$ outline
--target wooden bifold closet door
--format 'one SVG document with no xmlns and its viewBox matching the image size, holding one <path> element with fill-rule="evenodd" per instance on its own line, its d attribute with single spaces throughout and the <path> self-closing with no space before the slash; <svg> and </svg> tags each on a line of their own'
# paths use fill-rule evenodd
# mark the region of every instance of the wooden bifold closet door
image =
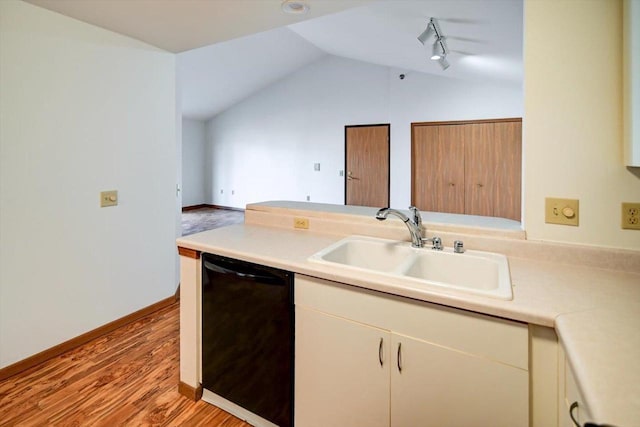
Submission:
<svg viewBox="0 0 640 427">
<path fill-rule="evenodd" d="M 412 123 L 412 203 L 421 210 L 476 215 L 501 217 L 519 221 L 521 217 L 521 119 L 500 119 L 492 120 L 421 123 Z"/>
</svg>

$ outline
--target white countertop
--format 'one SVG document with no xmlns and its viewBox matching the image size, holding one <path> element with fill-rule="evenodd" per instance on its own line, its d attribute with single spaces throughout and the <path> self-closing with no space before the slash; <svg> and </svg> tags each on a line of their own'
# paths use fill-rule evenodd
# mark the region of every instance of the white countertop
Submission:
<svg viewBox="0 0 640 427">
<path fill-rule="evenodd" d="M 324 279 L 505 318 L 555 328 L 588 405 L 597 422 L 608 423 L 619 427 L 639 425 L 640 416 L 640 363 L 640 274 L 512 257 L 508 257 L 515 295 L 513 301 L 503 301 L 452 290 L 420 290 L 403 287 L 401 283 L 371 274 L 357 272 L 345 267 L 334 267 L 306 261 L 312 254 L 339 240 L 342 236 L 299 230 L 252 225 L 238 225 L 213 230 L 178 239 L 178 246 L 241 259 Z"/>
</svg>

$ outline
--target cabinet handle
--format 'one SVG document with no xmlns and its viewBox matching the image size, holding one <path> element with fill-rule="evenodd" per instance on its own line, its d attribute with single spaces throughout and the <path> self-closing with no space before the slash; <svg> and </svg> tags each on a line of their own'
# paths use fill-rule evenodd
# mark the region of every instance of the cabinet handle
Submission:
<svg viewBox="0 0 640 427">
<path fill-rule="evenodd" d="M 478 188 L 482 188 L 483 186 L 484 185 L 479 183 L 477 184 L 476 184 Z"/>
<path fill-rule="evenodd" d="M 383 366 L 383 338 L 380 338 L 378 353 L 380 366 Z"/>
<path fill-rule="evenodd" d="M 455 183 L 450 182 L 449 185 L 450 187 L 454 187 L 455 185 Z"/>
<path fill-rule="evenodd" d="M 397 363 L 398 371 L 401 372 L 402 372 L 401 352 L 401 343 L 398 343 L 397 356 Z"/>
<path fill-rule="evenodd" d="M 579 406 L 577 400 L 570 405 L 569 414 L 572 421 L 576 427 L 580 427 L 580 425 L 579 423 L 574 416 L 574 409 L 577 409 L 578 407 Z"/>
</svg>

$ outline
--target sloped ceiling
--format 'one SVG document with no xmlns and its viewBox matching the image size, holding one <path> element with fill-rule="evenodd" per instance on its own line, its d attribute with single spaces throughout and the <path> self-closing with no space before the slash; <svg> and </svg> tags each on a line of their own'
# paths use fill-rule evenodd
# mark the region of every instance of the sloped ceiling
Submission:
<svg viewBox="0 0 640 427">
<path fill-rule="evenodd" d="M 489 81 L 507 85 L 522 86 L 523 0 L 389 0 L 380 1 L 269 31 L 179 54 L 179 78 L 183 91 L 183 114 L 188 118 L 208 119 L 256 91 L 292 73 L 326 54 L 334 55 L 398 69 L 404 72 L 416 72 L 474 81 Z M 430 17 L 437 18 L 450 52 L 448 59 L 451 66 L 443 71 L 437 62 L 429 60 L 431 46 L 423 46 L 416 38 L 425 29 Z"/>
<path fill-rule="evenodd" d="M 103 0 L 26 0 L 26 1 L 143 41 L 178 54 L 178 84 L 181 95 L 183 113 L 186 117 L 205 120 L 265 87 L 328 54 L 390 67 L 395 69 L 477 81 L 491 80 L 503 84 L 522 86 L 523 0 L 306 0 L 311 7 L 310 13 L 302 17 L 284 14 L 280 8 L 281 0 L 147 0 L 124 1 Z M 437 63 L 428 59 L 430 48 L 419 43 L 417 37 L 425 28 L 430 17 L 437 18 L 449 49 L 450 68 L 443 71 Z"/>
<path fill-rule="evenodd" d="M 202 120 L 210 118 L 234 104 L 300 68 L 327 54 L 284 26 L 277 29 L 185 52 L 178 55 L 178 74 L 179 90 L 181 94 L 183 117 Z"/>
<path fill-rule="evenodd" d="M 407 0 L 374 2 L 362 7 L 290 25 L 289 28 L 319 48 L 330 54 L 396 68 L 471 80 L 484 80 L 489 79 L 520 83 L 522 79 L 523 7 L 522 0 Z M 444 71 L 437 62 L 428 59 L 431 53 L 431 44 L 424 46 L 416 39 L 425 29 L 430 17 L 437 19 L 450 53 L 447 58 L 452 65 Z"/>
<path fill-rule="evenodd" d="M 372 0 L 308 0 L 311 7 L 308 13 L 302 16 L 298 15 L 285 14 L 281 9 L 282 0 L 24 0 L 24 1 L 145 42 L 154 46 L 176 53 L 185 51 L 314 18 L 365 4 Z"/>
</svg>

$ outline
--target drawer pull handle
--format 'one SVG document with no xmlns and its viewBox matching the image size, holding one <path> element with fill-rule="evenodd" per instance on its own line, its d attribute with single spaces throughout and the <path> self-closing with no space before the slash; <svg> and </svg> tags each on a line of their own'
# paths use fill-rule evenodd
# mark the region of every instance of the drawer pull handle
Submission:
<svg viewBox="0 0 640 427">
<path fill-rule="evenodd" d="M 380 338 L 378 353 L 380 366 L 383 366 L 383 338 Z"/>
<path fill-rule="evenodd" d="M 401 343 L 398 343 L 397 356 L 397 363 L 398 371 L 401 372 L 402 372 L 402 368 L 401 353 Z"/>
<path fill-rule="evenodd" d="M 580 425 L 574 416 L 574 409 L 577 409 L 578 407 L 578 402 L 576 401 L 572 403 L 569 410 L 569 414 L 572 421 L 576 427 L 580 427 Z"/>
</svg>

